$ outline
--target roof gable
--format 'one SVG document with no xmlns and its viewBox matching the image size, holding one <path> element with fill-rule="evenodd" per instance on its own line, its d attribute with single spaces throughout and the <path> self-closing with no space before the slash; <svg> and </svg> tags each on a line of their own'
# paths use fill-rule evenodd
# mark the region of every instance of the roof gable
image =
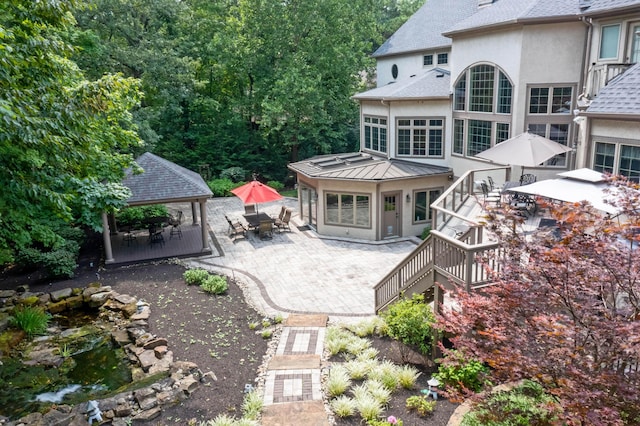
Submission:
<svg viewBox="0 0 640 426">
<path fill-rule="evenodd" d="M 472 15 L 477 9 L 478 0 L 429 0 L 417 11 L 390 37 L 380 46 L 372 56 L 380 57 L 436 48 L 447 47 L 451 45 L 451 40 L 441 34 L 454 24 Z"/>
<path fill-rule="evenodd" d="M 199 174 L 178 165 L 151 153 L 147 152 L 136 159 L 136 163 L 145 171 L 140 174 L 134 174 L 132 169 L 127 169 L 125 178 L 122 183 L 131 190 L 132 195 L 127 201 L 128 205 L 184 201 L 212 197 L 212 192 Z"/>
</svg>

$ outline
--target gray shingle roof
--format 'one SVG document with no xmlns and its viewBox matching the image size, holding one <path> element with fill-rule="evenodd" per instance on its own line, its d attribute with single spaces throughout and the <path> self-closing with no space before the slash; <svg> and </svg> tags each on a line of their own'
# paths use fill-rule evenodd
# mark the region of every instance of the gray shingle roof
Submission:
<svg viewBox="0 0 640 426">
<path fill-rule="evenodd" d="M 454 24 L 472 15 L 477 9 L 477 0 L 427 0 L 425 4 L 404 23 L 399 29 L 380 46 L 372 56 L 380 57 L 416 51 L 445 47 L 451 45 L 451 40 L 441 34 Z"/>
<path fill-rule="evenodd" d="M 448 98 L 450 94 L 450 71 L 434 68 L 419 75 L 354 95 L 353 98 L 358 100 L 377 99 L 384 100 L 420 99 L 433 98 Z"/>
<path fill-rule="evenodd" d="M 200 198 L 208 198 L 212 197 L 212 192 L 199 174 L 178 165 L 153 154 L 146 152 L 136 159 L 136 163 L 145 171 L 141 174 L 134 174 L 131 169 L 127 169 L 125 178 L 122 183 L 132 191 L 132 195 L 127 201 L 129 205 L 185 201 L 194 200 Z"/>
<path fill-rule="evenodd" d="M 640 6 L 640 0 L 582 0 L 582 5 L 589 7 L 584 10 L 584 14 L 587 15 L 597 14 L 597 13 L 614 11 L 628 8 Z"/>
<path fill-rule="evenodd" d="M 578 0 L 499 0 L 491 5 L 481 9 L 477 13 L 447 29 L 443 34 L 451 34 L 476 29 L 514 23 L 519 23 L 542 18 L 556 18 L 565 17 L 568 19 L 576 18 L 580 13 L 580 9 Z"/>
<path fill-rule="evenodd" d="M 289 164 L 290 169 L 309 177 L 316 178 L 348 180 L 375 181 L 413 178 L 434 175 L 452 173 L 452 168 L 407 161 L 383 158 L 360 152 L 355 153 L 335 154 L 318 156 L 305 160 Z"/>
<path fill-rule="evenodd" d="M 640 115 L 640 62 L 630 68 L 622 74 L 618 76 L 600 91 L 597 96 L 586 110 L 587 114 L 591 113 L 606 114 L 625 114 Z"/>
</svg>

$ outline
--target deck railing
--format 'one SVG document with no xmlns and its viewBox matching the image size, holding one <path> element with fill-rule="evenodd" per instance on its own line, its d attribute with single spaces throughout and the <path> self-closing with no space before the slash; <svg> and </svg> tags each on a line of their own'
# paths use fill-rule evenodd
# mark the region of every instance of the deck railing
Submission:
<svg viewBox="0 0 640 426">
<path fill-rule="evenodd" d="M 510 167 L 494 167 L 468 171 L 446 190 L 431 206 L 433 213 L 431 234 L 375 286 L 375 306 L 376 312 L 383 310 L 403 295 L 408 296 L 426 291 L 433 287 L 436 281 L 447 288 L 451 284 L 463 286 L 469 291 L 478 286 L 486 284 L 491 281 L 491 271 L 499 268 L 493 259 L 488 263 L 489 268 L 477 262 L 478 256 L 485 256 L 490 260 L 497 257 L 488 255 L 498 250 L 498 242 L 484 242 L 484 226 L 465 215 L 463 209 L 473 202 L 470 198 L 477 196 L 476 182 L 490 176 L 499 183 L 509 180 Z M 451 237 L 442 232 L 453 221 L 463 224 L 465 230 L 456 238 Z"/>
<path fill-rule="evenodd" d="M 612 79 L 626 71 L 632 64 L 622 63 L 616 63 L 612 64 L 598 64 L 590 67 L 587 79 L 587 86 L 585 89 L 585 93 L 588 98 L 592 99 L 596 97 L 602 88 L 604 88 Z"/>
</svg>

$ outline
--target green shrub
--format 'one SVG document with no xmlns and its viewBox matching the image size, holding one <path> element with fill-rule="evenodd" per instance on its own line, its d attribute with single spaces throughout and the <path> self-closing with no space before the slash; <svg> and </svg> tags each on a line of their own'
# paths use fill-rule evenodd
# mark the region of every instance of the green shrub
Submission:
<svg viewBox="0 0 640 426">
<path fill-rule="evenodd" d="M 428 226 L 424 228 L 421 235 L 421 239 L 424 240 L 430 235 L 431 231 L 431 227 L 429 226 Z"/>
<path fill-rule="evenodd" d="M 183 277 L 188 285 L 200 285 L 204 283 L 210 276 L 209 272 L 203 269 L 191 269 L 184 272 Z"/>
<path fill-rule="evenodd" d="M 43 334 L 46 330 L 51 316 L 40 307 L 26 306 L 18 307 L 14 310 L 13 316 L 10 321 L 12 325 L 22 329 L 30 337 L 36 335 Z"/>
<path fill-rule="evenodd" d="M 330 401 L 330 406 L 336 416 L 343 418 L 350 417 L 354 415 L 357 409 L 356 402 L 352 399 L 344 395 L 342 395 Z"/>
<path fill-rule="evenodd" d="M 408 365 L 404 365 L 398 368 L 397 373 L 398 382 L 401 387 L 405 389 L 413 389 L 418 379 L 421 374 L 415 367 Z"/>
<path fill-rule="evenodd" d="M 561 410 L 560 406 L 554 401 L 553 397 L 545 393 L 544 388 L 536 382 L 528 380 L 509 391 L 496 392 L 491 394 L 485 399 L 474 406 L 470 412 L 464 415 L 461 426 L 479 426 L 488 424 L 498 426 L 520 426 L 556 424 Z"/>
<path fill-rule="evenodd" d="M 474 392 L 479 392 L 487 382 L 487 377 L 490 370 L 481 362 L 467 356 L 461 351 L 453 350 L 447 352 L 446 356 L 440 365 L 435 376 L 440 382 L 446 386 L 463 392 L 468 389 Z"/>
<path fill-rule="evenodd" d="M 278 181 L 268 181 L 267 184 L 269 186 L 278 191 L 278 192 L 284 189 L 284 184 Z"/>
<path fill-rule="evenodd" d="M 212 192 L 214 197 L 228 197 L 232 195 L 231 190 L 239 186 L 239 183 L 235 183 L 231 180 L 227 178 L 222 178 L 220 179 L 215 179 L 207 182 L 208 187 L 210 188 Z"/>
<path fill-rule="evenodd" d="M 263 400 L 261 396 L 257 391 L 253 390 L 245 395 L 242 405 L 243 418 L 251 420 L 257 420 L 262 410 L 263 406 Z"/>
<path fill-rule="evenodd" d="M 343 366 L 338 365 L 331 369 L 327 381 L 326 386 L 327 392 L 330 398 L 334 398 L 344 394 L 348 390 L 351 385 L 349 374 Z"/>
<path fill-rule="evenodd" d="M 403 299 L 394 303 L 382 314 L 388 327 L 388 334 L 395 339 L 410 347 L 415 348 L 424 355 L 429 354 L 432 348 L 433 340 L 433 326 L 435 322 L 435 317 L 430 307 L 424 303 L 424 296 L 416 294 L 410 299 Z"/>
<path fill-rule="evenodd" d="M 82 245 L 86 238 L 86 234 L 81 228 L 77 227 L 67 226 L 63 226 L 56 230 L 57 234 L 64 239 L 74 241 L 80 245 Z"/>
<path fill-rule="evenodd" d="M 167 207 L 163 205 L 147 205 L 149 206 L 129 207 L 124 209 L 117 213 L 116 220 L 119 226 L 127 226 L 133 229 L 141 229 L 146 228 L 147 224 L 145 222 L 148 218 L 168 217 L 169 213 Z"/>
<path fill-rule="evenodd" d="M 411 410 L 415 410 L 420 416 L 425 416 L 433 412 L 436 405 L 436 401 L 432 401 L 428 400 L 426 395 L 422 395 L 420 396 L 417 395 L 409 397 L 406 401 L 406 405 L 407 409 Z"/>
<path fill-rule="evenodd" d="M 261 337 L 266 340 L 271 338 L 273 333 L 272 332 L 271 330 L 263 330 L 261 333 Z"/>
<path fill-rule="evenodd" d="M 77 260 L 80 248 L 79 244 L 75 241 L 71 240 L 61 240 L 62 242 L 55 244 L 52 248 L 44 249 L 40 249 L 32 247 L 23 248 L 17 255 L 17 261 L 20 265 L 35 267 L 43 267 L 51 277 L 73 277 L 77 264 Z"/>
<path fill-rule="evenodd" d="M 233 182 L 240 182 L 244 181 L 247 175 L 247 171 L 241 167 L 234 167 L 227 168 L 221 171 L 219 177 L 222 180 L 229 180 Z"/>
<path fill-rule="evenodd" d="M 228 285 L 226 277 L 215 275 L 213 276 L 209 276 L 200 286 L 205 292 L 213 294 L 220 295 L 224 293 L 228 290 Z"/>
</svg>

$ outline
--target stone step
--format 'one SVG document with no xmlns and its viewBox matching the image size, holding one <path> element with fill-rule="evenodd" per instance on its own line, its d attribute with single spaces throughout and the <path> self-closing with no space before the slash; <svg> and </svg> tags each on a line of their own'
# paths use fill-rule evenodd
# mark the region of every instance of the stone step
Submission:
<svg viewBox="0 0 640 426">
<path fill-rule="evenodd" d="M 300 369 L 320 369 L 321 359 L 320 355 L 305 354 L 300 355 L 276 355 L 268 362 L 268 370 Z"/>
<path fill-rule="evenodd" d="M 308 401 L 304 402 L 290 403 L 265 406 L 263 410 L 261 421 L 261 426 L 298 426 L 302 425 L 309 426 L 329 426 L 328 418 L 322 401 Z"/>
<path fill-rule="evenodd" d="M 288 316 L 283 325 L 293 327 L 326 327 L 328 320 L 328 315 L 319 314 L 315 315 L 292 314 Z"/>
</svg>

